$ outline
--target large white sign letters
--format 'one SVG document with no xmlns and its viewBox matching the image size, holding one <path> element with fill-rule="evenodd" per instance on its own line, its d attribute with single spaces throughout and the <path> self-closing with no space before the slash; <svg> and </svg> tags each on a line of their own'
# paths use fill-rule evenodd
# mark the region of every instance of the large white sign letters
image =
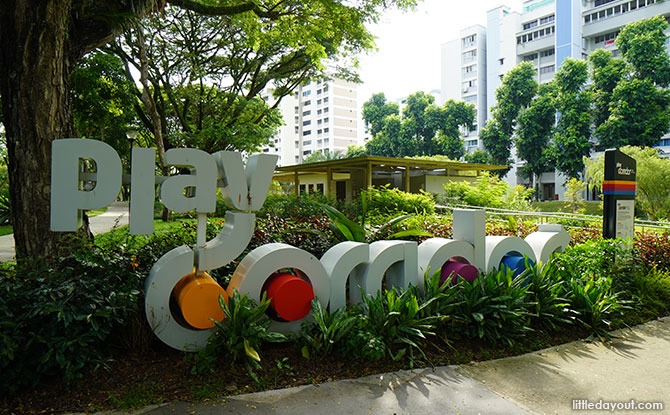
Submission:
<svg viewBox="0 0 670 415">
<path fill-rule="evenodd" d="M 169 209 L 180 212 L 196 211 L 198 215 L 198 241 L 195 246 L 180 246 L 166 253 L 154 264 L 146 281 L 145 312 L 150 325 L 158 337 L 171 347 L 182 350 L 197 350 L 205 346 L 214 329 L 195 329 L 173 315 L 170 309 L 170 299 L 176 286 L 187 276 L 219 268 L 230 263 L 242 254 L 252 238 L 255 226 L 255 211 L 261 208 L 265 200 L 277 160 L 276 156 L 256 155 L 249 157 L 245 165 L 239 153 L 222 151 L 212 154 L 193 149 L 173 149 L 166 152 L 166 159 L 172 166 L 190 169 L 190 173 L 161 178 L 155 177 L 155 149 L 132 148 L 130 233 L 153 233 L 153 212 L 156 184 L 160 183 L 160 200 Z M 560 225 L 542 224 L 538 231 L 524 238 L 485 235 L 485 213 L 480 210 L 456 209 L 453 213 L 453 239 L 431 238 L 419 244 L 412 241 L 381 241 L 370 243 L 344 242 L 336 245 L 319 258 L 304 250 L 283 243 L 273 243 L 256 248 L 241 260 L 226 290 L 229 296 L 235 289 L 258 302 L 267 290 L 290 298 L 291 290 L 304 292 L 306 286 L 311 296 L 301 295 L 297 301 L 308 302 L 312 296 L 332 311 L 349 303 L 360 302 L 362 293 L 374 294 L 381 289 L 384 280 L 388 286 L 406 287 L 413 284 L 422 288 L 424 275 L 442 270 L 459 270 L 467 267 L 480 271 L 489 271 L 499 267 L 510 254 L 526 257 L 529 261 L 547 263 L 553 253 L 563 251 L 569 242 L 569 235 Z M 114 201 L 120 191 L 122 172 L 120 157 L 109 145 L 95 140 L 64 139 L 53 141 L 51 224 L 52 231 L 75 231 L 80 224 L 82 210 L 102 207 Z M 215 211 L 217 188 L 221 191 L 229 207 L 224 226 L 218 235 L 210 241 L 205 241 L 206 214 Z M 295 279 L 298 285 L 274 285 L 274 290 L 268 290 L 268 280 L 280 270 L 298 270 L 300 277 Z M 291 321 L 276 319 L 273 329 L 285 332 L 298 330 L 303 316 Z M 84 171 L 83 164 L 94 168 Z"/>
</svg>

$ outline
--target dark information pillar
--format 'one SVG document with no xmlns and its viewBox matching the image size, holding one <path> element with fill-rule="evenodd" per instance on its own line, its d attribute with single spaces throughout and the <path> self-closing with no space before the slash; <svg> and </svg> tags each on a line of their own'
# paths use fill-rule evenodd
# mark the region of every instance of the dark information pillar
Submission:
<svg viewBox="0 0 670 415">
<path fill-rule="evenodd" d="M 603 189 L 604 200 L 603 237 L 611 239 L 618 238 L 634 238 L 634 202 L 636 190 L 636 160 L 618 150 L 611 149 L 605 151 L 605 159 Z"/>
</svg>

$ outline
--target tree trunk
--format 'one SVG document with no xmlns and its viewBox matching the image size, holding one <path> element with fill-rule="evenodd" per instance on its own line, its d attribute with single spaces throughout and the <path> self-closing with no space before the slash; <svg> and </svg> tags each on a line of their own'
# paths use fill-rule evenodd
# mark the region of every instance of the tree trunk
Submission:
<svg viewBox="0 0 670 415">
<path fill-rule="evenodd" d="M 50 232 L 50 191 L 51 141 L 57 138 L 74 137 L 73 123 L 69 99 L 69 77 L 75 63 L 70 61 L 67 39 L 67 29 L 69 25 L 71 0 L 15 1 L 10 5 L 3 5 L 4 10 L 0 22 L 0 88 L 7 139 L 8 165 L 13 226 L 17 261 L 27 260 L 33 258 L 53 258 L 56 254 L 62 234 Z"/>
</svg>

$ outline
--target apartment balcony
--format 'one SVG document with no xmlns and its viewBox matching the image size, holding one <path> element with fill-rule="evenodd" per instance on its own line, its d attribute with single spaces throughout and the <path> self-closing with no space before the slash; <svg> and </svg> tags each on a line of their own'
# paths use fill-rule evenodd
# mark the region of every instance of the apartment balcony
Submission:
<svg viewBox="0 0 670 415">
<path fill-rule="evenodd" d="M 516 52 L 518 56 L 523 56 L 535 51 L 539 51 L 547 49 L 553 47 L 555 44 L 555 34 L 550 35 L 533 39 L 533 40 L 522 43 L 517 44 Z"/>
<path fill-rule="evenodd" d="M 619 0 L 597 7 L 592 8 L 582 13 L 582 31 L 583 37 L 588 38 L 608 32 L 620 27 L 622 27 L 631 22 L 649 18 L 659 15 L 670 15 L 670 7 L 667 2 L 657 2 L 640 7 L 641 3 L 637 0 Z"/>
</svg>

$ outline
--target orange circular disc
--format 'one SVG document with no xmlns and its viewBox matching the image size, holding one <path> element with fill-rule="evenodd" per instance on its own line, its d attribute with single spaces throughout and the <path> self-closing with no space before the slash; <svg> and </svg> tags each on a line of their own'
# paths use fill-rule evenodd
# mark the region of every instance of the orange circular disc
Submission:
<svg viewBox="0 0 670 415">
<path fill-rule="evenodd" d="M 218 302 L 219 295 L 223 296 L 224 301 L 228 302 L 228 296 L 225 290 L 208 274 L 204 272 L 197 275 L 193 273 L 186 276 L 180 280 L 174 289 L 178 304 L 184 318 L 189 325 L 198 329 L 208 329 L 216 326 L 213 320 L 220 321 L 224 320 L 225 315 Z"/>
</svg>

